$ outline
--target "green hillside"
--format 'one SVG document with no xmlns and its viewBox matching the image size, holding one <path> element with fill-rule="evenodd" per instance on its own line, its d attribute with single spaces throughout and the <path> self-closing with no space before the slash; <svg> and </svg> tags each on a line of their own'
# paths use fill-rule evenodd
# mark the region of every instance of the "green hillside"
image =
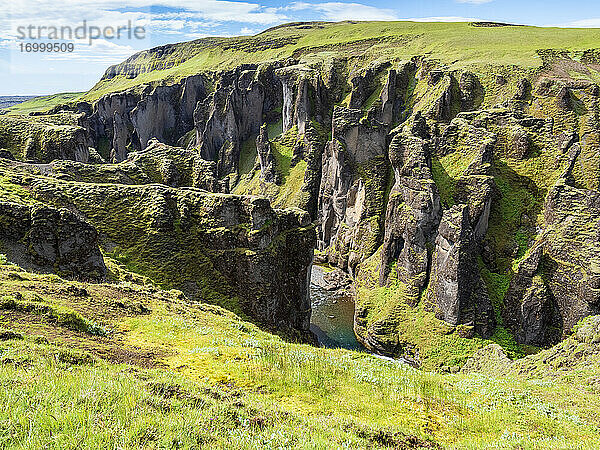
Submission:
<svg viewBox="0 0 600 450">
<path fill-rule="evenodd" d="M 286 343 L 218 307 L 181 301 L 178 291 L 166 292 L 135 284 L 90 284 L 70 282 L 55 276 L 28 273 L 0 258 L 0 270 L 0 440 L 0 448 L 156 448 L 317 448 L 463 448 L 570 448 L 574 442 L 585 443 L 584 449 L 600 446 L 598 427 L 597 367 L 574 367 L 572 373 L 556 372 L 557 365 L 568 362 L 559 352 L 541 358 L 530 357 L 521 369 L 501 377 L 463 373 L 448 375 L 429 373 L 361 353 Z"/>
<path fill-rule="evenodd" d="M 355 57 L 362 62 L 378 59 L 409 59 L 416 55 L 438 60 L 454 69 L 475 65 L 515 65 L 527 68 L 540 67 L 544 62 L 539 50 L 550 49 L 575 53 L 579 57 L 598 57 L 598 53 L 585 54 L 586 50 L 597 48 L 600 41 L 600 29 L 573 29 L 514 26 L 495 27 L 475 26 L 469 23 L 373 22 L 342 22 L 329 23 L 291 24 L 273 28 L 252 37 L 208 38 L 163 47 L 138 53 L 119 65 L 112 67 L 98 84 L 83 97 L 87 100 L 94 100 L 109 92 L 121 90 L 141 84 L 167 80 L 173 81 L 206 70 L 224 70 L 246 63 L 258 63 L 275 59 L 296 58 L 308 62 L 312 60 L 327 60 L 337 55 Z M 600 79 L 598 72 L 589 75 Z"/>
<path fill-rule="evenodd" d="M 32 99 L 8 108 L 9 114 L 28 114 L 32 112 L 46 112 L 55 106 L 76 101 L 84 94 L 82 93 L 61 93 L 52 95 L 37 97 Z"/>
</svg>

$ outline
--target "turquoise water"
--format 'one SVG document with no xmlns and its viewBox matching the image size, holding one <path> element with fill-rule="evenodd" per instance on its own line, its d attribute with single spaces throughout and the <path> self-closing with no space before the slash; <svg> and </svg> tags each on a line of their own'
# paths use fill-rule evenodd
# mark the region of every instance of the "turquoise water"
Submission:
<svg viewBox="0 0 600 450">
<path fill-rule="evenodd" d="M 311 303 L 312 307 L 311 324 L 311 330 L 317 337 L 321 346 L 331 348 L 343 348 L 357 350 L 364 350 L 364 347 L 357 341 L 353 330 L 354 310 L 354 301 L 351 297 L 342 295 L 335 291 L 329 291 L 322 287 L 322 280 L 324 272 L 323 268 L 315 265 L 312 270 L 311 279 Z"/>
</svg>

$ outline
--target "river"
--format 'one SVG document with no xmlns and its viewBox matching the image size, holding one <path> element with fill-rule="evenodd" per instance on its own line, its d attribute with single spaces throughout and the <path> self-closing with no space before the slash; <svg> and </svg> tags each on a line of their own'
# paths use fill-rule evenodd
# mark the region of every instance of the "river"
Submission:
<svg viewBox="0 0 600 450">
<path fill-rule="evenodd" d="M 354 309 L 354 301 L 352 297 L 342 294 L 338 291 L 330 291 L 325 288 L 326 284 L 322 279 L 326 269 L 317 265 L 313 265 L 311 276 L 311 288 L 310 286 L 312 312 L 310 329 L 316 335 L 321 346 L 331 348 L 343 348 L 355 350 L 364 350 L 363 346 L 358 342 L 353 331 Z"/>
</svg>

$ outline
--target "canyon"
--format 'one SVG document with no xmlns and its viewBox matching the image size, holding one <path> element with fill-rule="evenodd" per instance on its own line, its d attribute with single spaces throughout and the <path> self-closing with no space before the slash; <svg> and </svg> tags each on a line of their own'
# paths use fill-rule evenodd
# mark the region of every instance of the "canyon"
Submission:
<svg viewBox="0 0 600 450">
<path fill-rule="evenodd" d="M 309 276 L 313 262 L 340 269 L 351 277 L 355 301 L 354 330 L 359 341 L 371 351 L 388 356 L 426 360 L 429 349 L 411 335 L 411 321 L 441 324 L 435 345 L 450 346 L 454 338 L 497 341 L 508 333 L 515 345 L 550 347 L 566 337 L 581 318 L 600 313 L 598 240 L 600 160 L 598 156 L 600 87 L 592 81 L 573 76 L 598 69 L 598 55 L 590 51 L 580 58 L 540 51 L 544 64 L 540 68 L 479 66 L 456 70 L 428 57 L 362 59 L 350 51 L 316 58 L 293 57 L 257 63 L 244 63 L 227 70 L 208 70 L 170 82 L 144 84 L 99 96 L 95 101 L 76 101 L 28 116 L 7 115 L 2 118 L 2 177 L 28 193 L 3 202 L 3 233 L 17 246 L 22 234 L 31 242 L 27 257 L 43 268 L 89 279 L 108 276 L 99 260 L 91 273 L 68 253 L 51 256 L 63 246 L 61 234 L 40 238 L 37 214 L 24 212 L 40 203 L 50 206 L 47 214 L 85 221 L 89 236 L 74 240 L 100 258 L 99 253 L 166 287 L 179 289 L 190 299 L 217 303 L 266 326 L 311 342 Z M 99 86 L 123 77 L 132 80 L 144 72 L 133 58 L 107 70 Z M 13 222 L 18 214 L 31 214 L 31 228 L 17 232 Z M 36 238 L 53 250 L 34 251 Z M 174 55 L 181 49 L 175 44 L 167 50 Z M 292 33 L 301 25 L 291 25 L 283 30 Z M 75 264 L 80 273 L 62 267 Z"/>
</svg>

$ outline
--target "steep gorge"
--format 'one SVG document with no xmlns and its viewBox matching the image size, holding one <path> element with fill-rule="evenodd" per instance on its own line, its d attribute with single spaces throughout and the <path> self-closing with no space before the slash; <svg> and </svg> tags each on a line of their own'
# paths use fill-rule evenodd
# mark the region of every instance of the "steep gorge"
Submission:
<svg viewBox="0 0 600 450">
<path fill-rule="evenodd" d="M 597 61 L 578 61 L 568 55 L 553 55 L 538 69 L 485 65 L 453 70 L 438 61 L 418 56 L 409 61 L 382 58 L 366 61 L 352 54 L 314 60 L 291 58 L 188 76 L 172 84 L 144 85 L 31 118 L 47 125 L 67 114 L 78 143 L 64 139 L 57 154 L 28 130 L 12 134 L 0 144 L 28 163 L 3 163 L 2 172 L 16 185 L 29 187 L 35 199 L 75 210 L 99 231 L 104 251 L 128 261 L 138 272 L 201 300 L 212 300 L 273 325 L 308 331 L 308 269 L 316 246 L 315 261 L 345 270 L 355 279 L 355 333 L 364 346 L 380 354 L 426 360 L 433 346 L 447 346 L 463 338 L 479 346 L 481 338 L 544 348 L 560 341 L 582 317 L 600 313 L 599 205 L 600 161 L 600 87 L 579 75 L 598 69 Z M 229 290 L 208 281 L 217 272 L 242 300 L 228 305 Z M 300 208 L 277 212 L 265 201 L 236 195 L 267 196 L 274 208 Z M 174 243 L 180 253 L 174 262 L 169 254 Z M 427 341 L 415 323 L 428 328 Z M 202 273 L 206 256 L 213 267 Z M 106 72 L 119 73 L 125 69 L 117 67 Z"/>
</svg>

